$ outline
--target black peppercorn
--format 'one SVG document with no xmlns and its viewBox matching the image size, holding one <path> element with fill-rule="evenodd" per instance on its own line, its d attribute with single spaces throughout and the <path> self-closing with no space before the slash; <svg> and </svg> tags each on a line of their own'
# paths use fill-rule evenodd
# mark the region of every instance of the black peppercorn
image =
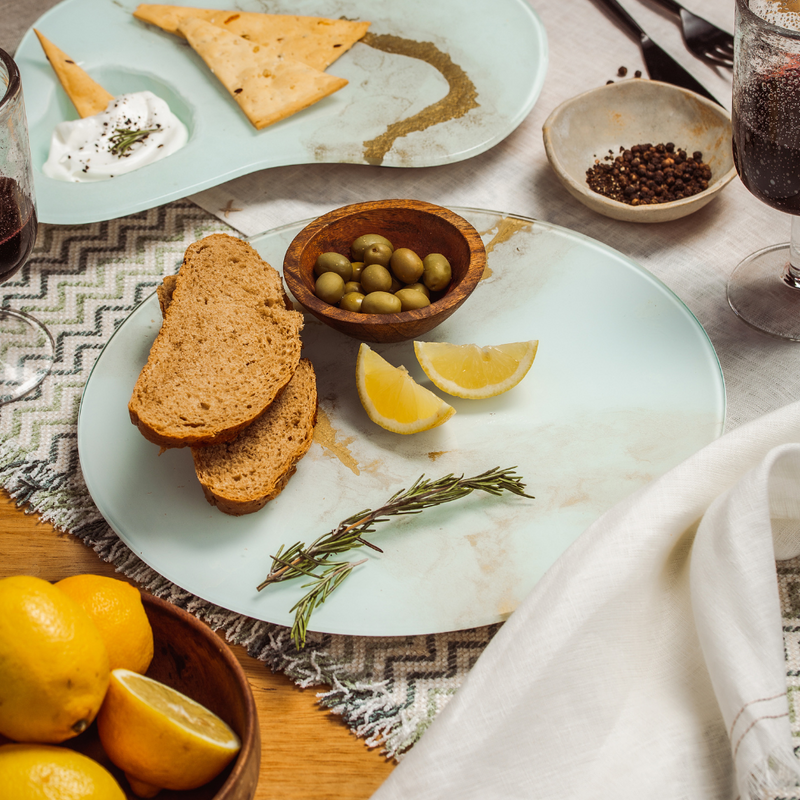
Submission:
<svg viewBox="0 0 800 800">
<path fill-rule="evenodd" d="M 617 156 L 611 151 L 586 171 L 587 183 L 592 190 L 609 198 L 631 205 L 660 204 L 691 196 L 707 189 L 711 174 L 710 166 L 703 164 L 701 151 L 695 151 L 689 157 L 685 150 L 675 148 L 674 142 L 663 144 L 637 144 L 628 149 L 621 147 Z"/>
</svg>

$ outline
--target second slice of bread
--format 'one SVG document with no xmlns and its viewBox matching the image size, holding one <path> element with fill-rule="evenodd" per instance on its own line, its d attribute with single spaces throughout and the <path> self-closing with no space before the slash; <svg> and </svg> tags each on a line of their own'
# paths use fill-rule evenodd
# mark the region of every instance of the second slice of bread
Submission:
<svg viewBox="0 0 800 800">
<path fill-rule="evenodd" d="M 280 493 L 296 470 L 296 465 L 310 447 L 317 415 L 317 397 L 315 373 L 308 359 L 301 359 L 293 378 L 264 413 L 230 442 L 208 447 L 192 448 L 195 470 L 207 500 L 225 513 L 239 516 L 257 511 Z"/>
</svg>

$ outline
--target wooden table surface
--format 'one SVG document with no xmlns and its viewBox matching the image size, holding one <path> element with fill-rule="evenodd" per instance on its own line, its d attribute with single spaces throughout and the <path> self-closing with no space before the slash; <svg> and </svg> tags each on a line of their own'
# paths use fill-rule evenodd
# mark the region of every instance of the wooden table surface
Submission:
<svg viewBox="0 0 800 800">
<path fill-rule="evenodd" d="M 243 667 L 252 687 L 260 720 L 262 745 L 261 771 L 256 800 L 301 800 L 332 798 L 339 800 L 359 800 L 370 797 L 394 768 L 377 749 L 370 749 L 352 734 L 338 717 L 316 705 L 316 694 L 322 688 L 300 689 L 284 676 L 272 673 L 263 663 L 249 657 L 242 647 L 232 646 L 233 651 Z M 7 495 L 0 490 L 0 577 L 24 573 L 53 581 L 73 574 L 92 573 L 121 578 L 112 565 L 104 562 L 92 550 L 70 535 L 56 532 L 51 526 L 17 508 Z"/>
</svg>

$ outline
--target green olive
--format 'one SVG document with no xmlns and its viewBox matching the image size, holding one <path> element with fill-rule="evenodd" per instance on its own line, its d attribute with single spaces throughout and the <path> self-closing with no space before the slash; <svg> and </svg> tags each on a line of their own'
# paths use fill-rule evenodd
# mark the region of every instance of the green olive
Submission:
<svg viewBox="0 0 800 800">
<path fill-rule="evenodd" d="M 392 249 L 387 245 L 380 243 L 374 243 L 366 247 L 364 251 L 363 260 L 365 267 L 374 264 L 380 264 L 381 266 L 388 267 L 393 253 Z"/>
<path fill-rule="evenodd" d="M 344 293 L 357 292 L 363 294 L 363 289 L 360 282 L 351 280 L 344 283 Z"/>
<path fill-rule="evenodd" d="M 355 261 L 351 263 L 352 271 L 352 275 L 351 280 L 357 281 L 360 280 L 360 275 L 364 268 L 364 264 L 363 261 Z"/>
<path fill-rule="evenodd" d="M 317 257 L 314 268 L 315 274 L 319 276 L 327 272 L 333 272 L 341 276 L 344 282 L 352 279 L 352 267 L 350 261 L 344 256 L 335 252 L 326 252 Z"/>
<path fill-rule="evenodd" d="M 416 291 L 422 292 L 427 298 L 430 298 L 430 290 L 422 283 L 417 282 L 417 283 L 410 284 L 403 288 L 410 289 Z"/>
<path fill-rule="evenodd" d="M 362 302 L 361 309 L 361 313 L 382 314 L 396 313 L 401 311 L 402 305 L 400 300 L 397 296 L 385 291 L 374 291 L 366 295 Z"/>
<path fill-rule="evenodd" d="M 398 279 L 404 283 L 411 284 L 419 280 L 423 274 L 424 268 L 423 262 L 415 252 L 407 248 L 399 248 L 392 253 L 390 264 L 391 270 Z"/>
<path fill-rule="evenodd" d="M 317 297 L 326 302 L 335 305 L 341 300 L 344 294 L 344 282 L 339 274 L 332 272 L 325 272 L 317 278 L 315 285 L 315 293 Z"/>
<path fill-rule="evenodd" d="M 341 309 L 357 313 L 361 311 L 362 302 L 365 296 L 362 292 L 351 292 L 345 293 L 338 304 Z"/>
<path fill-rule="evenodd" d="M 379 234 L 372 233 L 360 236 L 351 243 L 351 254 L 354 261 L 362 261 L 364 251 L 368 245 L 375 243 L 381 243 L 387 245 L 392 251 L 394 248 L 390 241 L 385 237 Z"/>
<path fill-rule="evenodd" d="M 391 275 L 385 267 L 378 264 L 372 264 L 365 267 L 360 276 L 360 282 L 366 294 L 377 291 L 381 291 L 388 292 L 391 287 Z"/>
<path fill-rule="evenodd" d="M 452 275 L 451 266 L 446 257 L 441 254 L 434 253 L 426 256 L 423 262 L 424 267 L 423 280 L 424 284 L 432 291 L 440 291 L 446 288 L 450 282 Z"/>
<path fill-rule="evenodd" d="M 401 310 L 405 311 L 422 308 L 429 306 L 430 302 L 427 296 L 421 292 L 407 287 L 398 291 L 394 296 L 401 301 Z"/>
</svg>

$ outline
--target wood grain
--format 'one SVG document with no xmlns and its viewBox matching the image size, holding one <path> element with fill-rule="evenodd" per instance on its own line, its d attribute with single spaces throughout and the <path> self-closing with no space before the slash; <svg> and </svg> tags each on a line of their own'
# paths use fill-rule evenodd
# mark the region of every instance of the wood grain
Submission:
<svg viewBox="0 0 800 800">
<path fill-rule="evenodd" d="M 263 663 L 249 657 L 241 646 L 231 646 L 243 668 L 253 691 L 260 722 L 262 748 L 260 775 L 255 800 L 362 800 L 370 797 L 394 768 L 377 749 L 371 749 L 353 735 L 338 718 L 316 705 L 316 693 L 325 687 L 301 690 L 282 674 L 272 674 Z M 7 495 L 0 490 L 0 578 L 15 574 L 35 575 L 52 581 L 74 574 L 92 573 L 122 578 L 112 565 L 103 562 L 96 553 L 68 534 L 58 533 L 48 524 L 17 508 Z"/>
</svg>

